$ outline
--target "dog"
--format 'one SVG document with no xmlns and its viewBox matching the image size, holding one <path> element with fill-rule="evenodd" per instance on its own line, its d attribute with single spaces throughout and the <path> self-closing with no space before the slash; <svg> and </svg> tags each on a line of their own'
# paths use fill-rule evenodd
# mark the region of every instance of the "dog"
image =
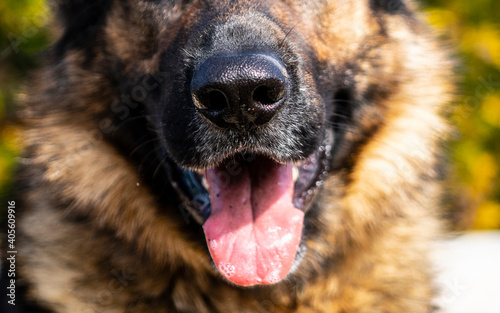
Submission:
<svg viewBox="0 0 500 313">
<path fill-rule="evenodd" d="M 23 302 L 28 312 L 156 312 L 248 312 L 425 313 L 433 311 L 433 270 L 428 257 L 431 243 L 440 232 L 440 194 L 445 165 L 442 148 L 449 130 L 444 116 L 453 93 L 452 60 L 423 20 L 414 1 L 386 0 L 286 0 L 176 0 L 154 1 L 74 0 L 54 4 L 62 34 L 45 54 L 45 64 L 27 84 L 28 94 L 19 111 L 25 145 L 17 184 L 16 217 L 16 263 L 17 309 Z"/>
</svg>

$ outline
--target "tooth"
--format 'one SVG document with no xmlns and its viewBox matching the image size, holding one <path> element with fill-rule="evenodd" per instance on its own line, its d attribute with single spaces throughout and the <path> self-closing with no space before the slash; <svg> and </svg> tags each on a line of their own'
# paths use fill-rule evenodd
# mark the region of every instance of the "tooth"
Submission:
<svg viewBox="0 0 500 313">
<path fill-rule="evenodd" d="M 293 182 L 295 183 L 297 180 L 299 176 L 299 171 L 297 167 L 295 166 L 293 166 L 292 170 L 292 174 Z"/>
<path fill-rule="evenodd" d="M 209 189 L 208 184 L 208 182 L 205 176 L 202 176 L 202 180 L 201 180 L 203 187 L 207 190 Z"/>
</svg>

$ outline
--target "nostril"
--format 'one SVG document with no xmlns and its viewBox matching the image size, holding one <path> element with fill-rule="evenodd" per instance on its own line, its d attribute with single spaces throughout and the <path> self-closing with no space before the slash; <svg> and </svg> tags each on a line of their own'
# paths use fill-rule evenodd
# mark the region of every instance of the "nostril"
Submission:
<svg viewBox="0 0 500 313">
<path fill-rule="evenodd" d="M 211 90 L 206 97 L 206 105 L 205 103 L 206 108 L 210 108 L 212 110 L 216 111 L 225 110 L 228 106 L 228 100 L 223 92 L 218 90 Z"/>
<path fill-rule="evenodd" d="M 221 91 L 216 89 L 208 90 L 201 91 L 199 90 L 193 92 L 193 98 L 195 106 L 199 109 L 205 110 L 216 111 L 221 111 L 226 109 L 229 105 L 228 100 L 225 94 Z"/>
<path fill-rule="evenodd" d="M 268 87 L 264 86 L 260 86 L 255 89 L 252 96 L 253 100 L 258 103 L 268 105 L 274 103 L 273 98 L 272 100 L 268 92 Z"/>
<path fill-rule="evenodd" d="M 271 88 L 267 86 L 259 86 L 253 91 L 252 98 L 255 102 L 264 105 L 270 105 L 274 104 L 279 101 L 284 97 L 285 93 L 284 89 L 282 88 Z"/>
</svg>

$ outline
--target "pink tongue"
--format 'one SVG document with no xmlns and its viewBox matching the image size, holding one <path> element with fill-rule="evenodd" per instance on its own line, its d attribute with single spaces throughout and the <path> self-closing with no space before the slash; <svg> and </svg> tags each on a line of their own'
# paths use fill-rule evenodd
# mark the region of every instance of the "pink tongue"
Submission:
<svg viewBox="0 0 500 313">
<path fill-rule="evenodd" d="M 207 170 L 205 174 L 209 185 L 209 190 L 212 209 L 211 214 L 203 226 L 208 245 L 212 258 L 220 273 L 228 280 L 238 285 L 247 286 L 259 284 L 271 284 L 276 283 L 286 277 L 294 261 L 301 236 L 304 213 L 293 206 L 292 202 L 293 192 L 292 165 L 282 165 L 266 159 L 258 159 L 249 166 L 242 166 L 231 172 L 222 166 L 214 169 Z"/>
</svg>

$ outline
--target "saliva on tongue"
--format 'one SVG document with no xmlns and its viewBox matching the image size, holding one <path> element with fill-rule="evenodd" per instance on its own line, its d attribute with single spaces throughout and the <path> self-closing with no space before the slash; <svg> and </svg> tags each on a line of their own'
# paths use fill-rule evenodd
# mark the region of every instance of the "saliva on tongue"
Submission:
<svg viewBox="0 0 500 313">
<path fill-rule="evenodd" d="M 282 165 L 266 158 L 260 157 L 248 164 L 241 162 L 238 168 L 228 171 L 223 165 L 205 171 L 211 203 L 211 213 L 203 226 L 209 250 L 213 260 L 219 271 L 226 279 L 235 284 L 243 286 L 250 286 L 260 284 L 274 284 L 285 278 L 293 265 L 301 237 L 304 214 L 301 210 L 295 208 L 292 203 L 294 186 L 291 164 Z"/>
</svg>

